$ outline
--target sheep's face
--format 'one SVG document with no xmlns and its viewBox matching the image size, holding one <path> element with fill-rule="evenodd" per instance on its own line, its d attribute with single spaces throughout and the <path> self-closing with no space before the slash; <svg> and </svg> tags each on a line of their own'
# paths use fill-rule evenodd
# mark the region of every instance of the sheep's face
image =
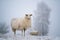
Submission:
<svg viewBox="0 0 60 40">
<path fill-rule="evenodd" d="M 25 14 L 26 19 L 30 20 L 32 15 L 33 14 Z"/>
</svg>

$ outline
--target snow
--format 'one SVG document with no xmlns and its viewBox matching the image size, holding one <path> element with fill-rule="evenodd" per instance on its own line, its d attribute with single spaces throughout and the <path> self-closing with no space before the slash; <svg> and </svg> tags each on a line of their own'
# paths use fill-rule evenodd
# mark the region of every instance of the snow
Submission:
<svg viewBox="0 0 60 40">
<path fill-rule="evenodd" d="M 1 39 L 0 37 L 0 40 L 60 40 L 60 37 L 55 37 L 43 36 L 31 36 L 33 35 L 27 36 L 29 35 L 24 36 L 20 35 L 15 35 L 17 36 L 10 36 L 6 38 L 2 37 Z"/>
<path fill-rule="evenodd" d="M 21 33 L 17 33 L 15 36 L 13 34 L 9 34 L 7 36 L 7 34 L 2 36 L 2 33 L 0 39 L 1 40 L 60 40 L 60 37 L 56 37 L 48 36 L 38 36 L 32 35 L 34 36 L 30 35 L 27 35 L 27 33 L 24 37 Z"/>
</svg>

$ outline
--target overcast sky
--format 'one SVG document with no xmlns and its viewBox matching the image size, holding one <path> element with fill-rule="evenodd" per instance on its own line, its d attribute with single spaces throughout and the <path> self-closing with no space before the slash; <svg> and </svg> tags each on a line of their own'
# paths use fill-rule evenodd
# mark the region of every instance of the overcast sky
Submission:
<svg viewBox="0 0 60 40">
<path fill-rule="evenodd" d="M 37 9 L 37 4 L 38 2 L 42 2 L 42 0 L 0 0 L 0 21 L 5 21 L 9 24 L 11 20 L 11 18 L 14 18 L 19 17 L 17 18 L 24 16 L 25 13 L 32 13 L 33 14 L 35 12 L 33 11 Z M 60 8 L 58 7 L 60 7 L 59 3 L 60 5 L 60 0 L 43 0 L 49 7 L 51 9 L 50 18 L 50 23 L 51 21 L 50 28 L 50 32 L 49 30 L 50 34 L 48 35 L 54 35 L 52 34 L 56 35 L 56 33 L 59 37 L 60 33 L 59 31 L 60 29 Z M 58 29 L 58 30 L 57 31 L 57 29 Z M 52 32 L 51 33 L 51 31 L 52 31 Z M 59 33 L 58 34 L 58 32 L 59 32 Z"/>
</svg>

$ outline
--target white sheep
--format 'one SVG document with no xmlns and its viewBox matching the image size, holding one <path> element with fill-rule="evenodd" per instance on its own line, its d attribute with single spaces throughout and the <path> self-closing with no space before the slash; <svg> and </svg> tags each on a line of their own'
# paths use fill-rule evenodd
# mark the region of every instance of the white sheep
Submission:
<svg viewBox="0 0 60 40">
<path fill-rule="evenodd" d="M 23 18 L 18 19 L 20 18 L 14 18 L 11 20 L 11 24 L 12 30 L 14 33 L 15 34 L 16 34 L 16 30 L 21 30 L 23 32 L 24 30 L 24 37 L 25 35 L 25 30 L 31 27 L 31 18 L 32 14 L 25 14 L 25 17 Z"/>
</svg>

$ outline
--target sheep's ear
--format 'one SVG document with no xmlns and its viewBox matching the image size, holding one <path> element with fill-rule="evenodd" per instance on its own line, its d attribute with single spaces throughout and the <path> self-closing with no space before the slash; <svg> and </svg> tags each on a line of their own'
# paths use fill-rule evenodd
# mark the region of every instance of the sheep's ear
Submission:
<svg viewBox="0 0 60 40">
<path fill-rule="evenodd" d="M 25 14 L 25 16 L 28 16 L 28 14 Z"/>
<path fill-rule="evenodd" d="M 29 15 L 32 16 L 32 14 Z"/>
</svg>

